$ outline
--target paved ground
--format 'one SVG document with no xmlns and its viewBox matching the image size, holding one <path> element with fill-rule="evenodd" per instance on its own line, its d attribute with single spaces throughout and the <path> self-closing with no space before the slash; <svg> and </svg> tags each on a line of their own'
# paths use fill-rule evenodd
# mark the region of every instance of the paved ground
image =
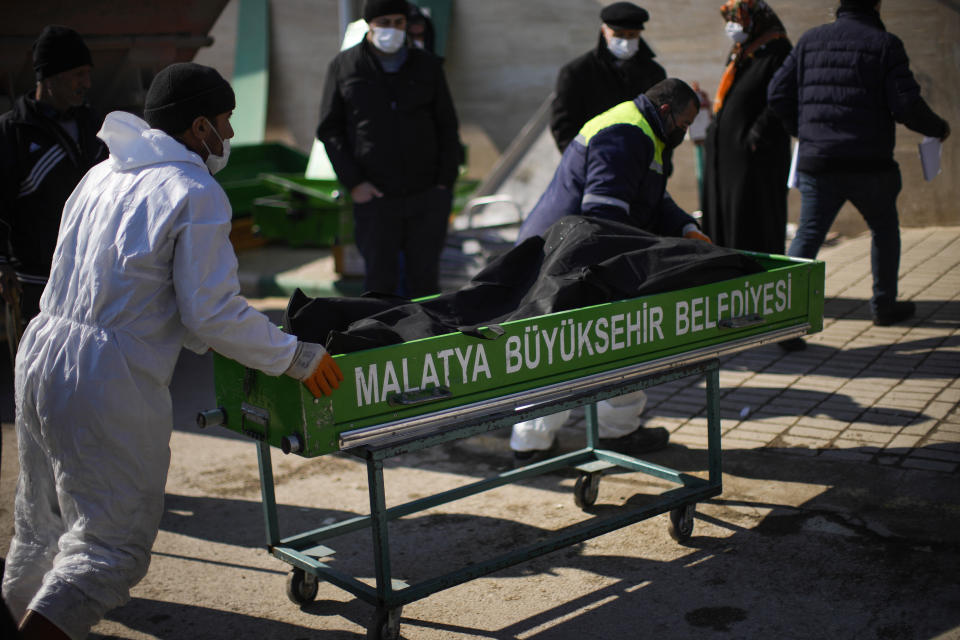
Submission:
<svg viewBox="0 0 960 640">
<path fill-rule="evenodd" d="M 960 230 L 954 228 L 904 229 L 901 295 L 918 303 L 918 317 L 898 327 L 874 328 L 869 317 L 869 237 L 856 237 L 824 250 L 828 297 L 824 332 L 811 337 L 806 351 L 786 354 L 775 346 L 754 349 L 723 361 L 724 493 L 699 505 L 693 538 L 684 547 L 669 539 L 664 515 L 425 598 L 404 608 L 402 637 L 419 640 L 474 638 L 960 638 Z M 283 594 L 287 566 L 264 552 L 255 453 L 249 442 L 224 430 L 198 431 L 191 423 L 196 410 L 212 406 L 209 358 L 183 356 L 174 379 L 176 425 L 166 510 L 149 575 L 133 590 L 133 599 L 97 626 L 92 638 L 234 639 L 363 638 L 372 608 L 331 585 L 322 585 L 316 602 L 299 609 Z M 401 577 L 419 579 L 538 538 L 557 527 L 589 517 L 572 504 L 573 475 L 551 474 L 409 517 L 391 526 L 394 572 Z M 368 499 L 363 465 L 340 454 L 312 460 L 274 455 L 282 533 L 295 533 L 365 511 Z M 392 459 L 387 470 L 387 503 L 407 501 L 506 469 L 509 455 L 505 431 Z M 651 389 L 646 420 L 672 430 L 672 447 L 651 457 L 656 462 L 700 476 L 706 470 L 703 380 L 689 379 Z M 634 473 L 605 476 L 593 514 L 605 514 L 662 490 L 662 486 Z M 11 509 L 16 463 L 8 392 L 2 399 L 4 445 L 0 481 L 0 550 L 5 550 L 11 534 Z M 336 544 L 336 566 L 360 576 L 371 575 L 370 538 L 355 534 Z M 582 433 L 571 427 L 560 434 L 563 448 L 579 447 Z M 278 301 L 264 298 L 256 302 L 267 309 Z"/>
</svg>

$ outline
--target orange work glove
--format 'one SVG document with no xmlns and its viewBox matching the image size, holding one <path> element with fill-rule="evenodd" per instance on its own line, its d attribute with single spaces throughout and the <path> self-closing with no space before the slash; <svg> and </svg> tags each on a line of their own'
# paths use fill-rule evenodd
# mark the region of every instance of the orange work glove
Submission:
<svg viewBox="0 0 960 640">
<path fill-rule="evenodd" d="M 690 230 L 683 234 L 683 238 L 690 239 L 699 240 L 711 244 L 713 244 L 710 238 L 701 232 L 697 230 Z"/>
<path fill-rule="evenodd" d="M 325 350 L 323 346 L 315 343 L 299 342 L 292 362 L 285 372 L 288 376 L 301 380 L 314 396 L 319 398 L 323 395 L 331 395 L 334 389 L 338 388 L 343 375 L 339 367 L 330 354 Z"/>
</svg>

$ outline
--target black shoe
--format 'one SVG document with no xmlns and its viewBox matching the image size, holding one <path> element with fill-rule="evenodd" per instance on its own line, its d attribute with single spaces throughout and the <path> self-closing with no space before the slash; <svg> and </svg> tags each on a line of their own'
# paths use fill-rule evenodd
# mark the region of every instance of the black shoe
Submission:
<svg viewBox="0 0 960 640">
<path fill-rule="evenodd" d="M 543 461 L 556 455 L 559 447 L 556 438 L 548 449 L 542 450 L 517 451 L 513 451 L 513 463 L 515 468 L 521 467 Z"/>
<path fill-rule="evenodd" d="M 904 301 L 895 302 L 890 306 L 876 312 L 873 318 L 873 324 L 877 326 L 887 326 L 898 323 L 911 317 L 915 314 L 916 307 L 914 302 Z"/>
<path fill-rule="evenodd" d="M 777 343 L 781 349 L 787 352 L 791 352 L 800 351 L 806 349 L 807 344 L 803 338 L 797 337 L 782 341 Z"/>
<path fill-rule="evenodd" d="M 635 431 L 625 436 L 617 438 L 599 438 L 599 448 L 608 450 L 632 456 L 663 450 L 669 442 L 669 433 L 665 427 L 649 428 L 641 427 Z"/>
</svg>

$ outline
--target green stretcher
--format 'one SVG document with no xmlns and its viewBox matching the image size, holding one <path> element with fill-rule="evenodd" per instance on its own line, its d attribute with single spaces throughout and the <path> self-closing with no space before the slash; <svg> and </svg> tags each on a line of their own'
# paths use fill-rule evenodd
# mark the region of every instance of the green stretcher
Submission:
<svg viewBox="0 0 960 640">
<path fill-rule="evenodd" d="M 321 578 L 376 606 L 368 638 L 398 638 L 402 606 L 447 588 L 657 515 L 670 513 L 670 534 L 681 543 L 691 536 L 696 503 L 722 493 L 719 397 L 719 358 L 747 349 L 822 330 L 825 270 L 822 262 L 752 253 L 764 266 L 764 272 L 707 285 L 603 304 L 485 327 L 476 332 L 448 334 L 335 357 L 346 379 L 331 397 L 316 399 L 295 379 L 268 376 L 216 355 L 214 368 L 217 408 L 197 415 L 200 426 L 221 425 L 256 440 L 268 551 L 293 567 L 287 584 L 289 597 L 298 605 L 313 601 Z M 603 471 L 616 468 L 647 474 L 679 485 L 641 506 L 624 505 L 613 515 L 583 521 L 529 546 L 411 585 L 394 578 L 390 569 L 389 521 L 564 467 L 578 470 L 574 502 L 584 510 L 594 503 Z M 383 461 L 395 456 L 483 433 L 577 406 L 586 406 L 586 443 L 581 449 L 422 499 L 388 508 L 385 502 Z M 706 376 L 708 475 L 707 480 L 615 452 L 599 449 L 595 402 L 688 376 Z M 280 536 L 271 463 L 271 447 L 309 458 L 342 451 L 366 461 L 371 514 L 287 537 Z M 332 538 L 368 528 L 373 532 L 375 587 L 332 567 L 334 551 L 323 544 Z"/>
</svg>

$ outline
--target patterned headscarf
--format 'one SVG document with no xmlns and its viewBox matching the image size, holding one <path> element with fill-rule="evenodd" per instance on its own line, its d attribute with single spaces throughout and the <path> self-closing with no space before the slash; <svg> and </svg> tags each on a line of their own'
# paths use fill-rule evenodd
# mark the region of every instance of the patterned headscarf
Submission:
<svg viewBox="0 0 960 640">
<path fill-rule="evenodd" d="M 720 13 L 726 21 L 739 23 L 749 38 L 743 43 L 735 43 L 728 57 L 728 65 L 721 79 L 713 106 L 715 114 L 720 111 L 726 94 L 732 85 L 737 71 L 742 61 L 751 58 L 754 52 L 770 41 L 779 38 L 786 38 L 786 31 L 781 21 L 764 0 L 727 0 L 721 8 Z"/>
<path fill-rule="evenodd" d="M 776 30 L 785 33 L 785 29 L 779 18 L 764 0 L 728 0 L 722 7 L 720 11 L 724 19 L 729 22 L 735 22 L 741 25 L 745 32 L 749 34 L 751 39 L 772 30 Z"/>
</svg>

